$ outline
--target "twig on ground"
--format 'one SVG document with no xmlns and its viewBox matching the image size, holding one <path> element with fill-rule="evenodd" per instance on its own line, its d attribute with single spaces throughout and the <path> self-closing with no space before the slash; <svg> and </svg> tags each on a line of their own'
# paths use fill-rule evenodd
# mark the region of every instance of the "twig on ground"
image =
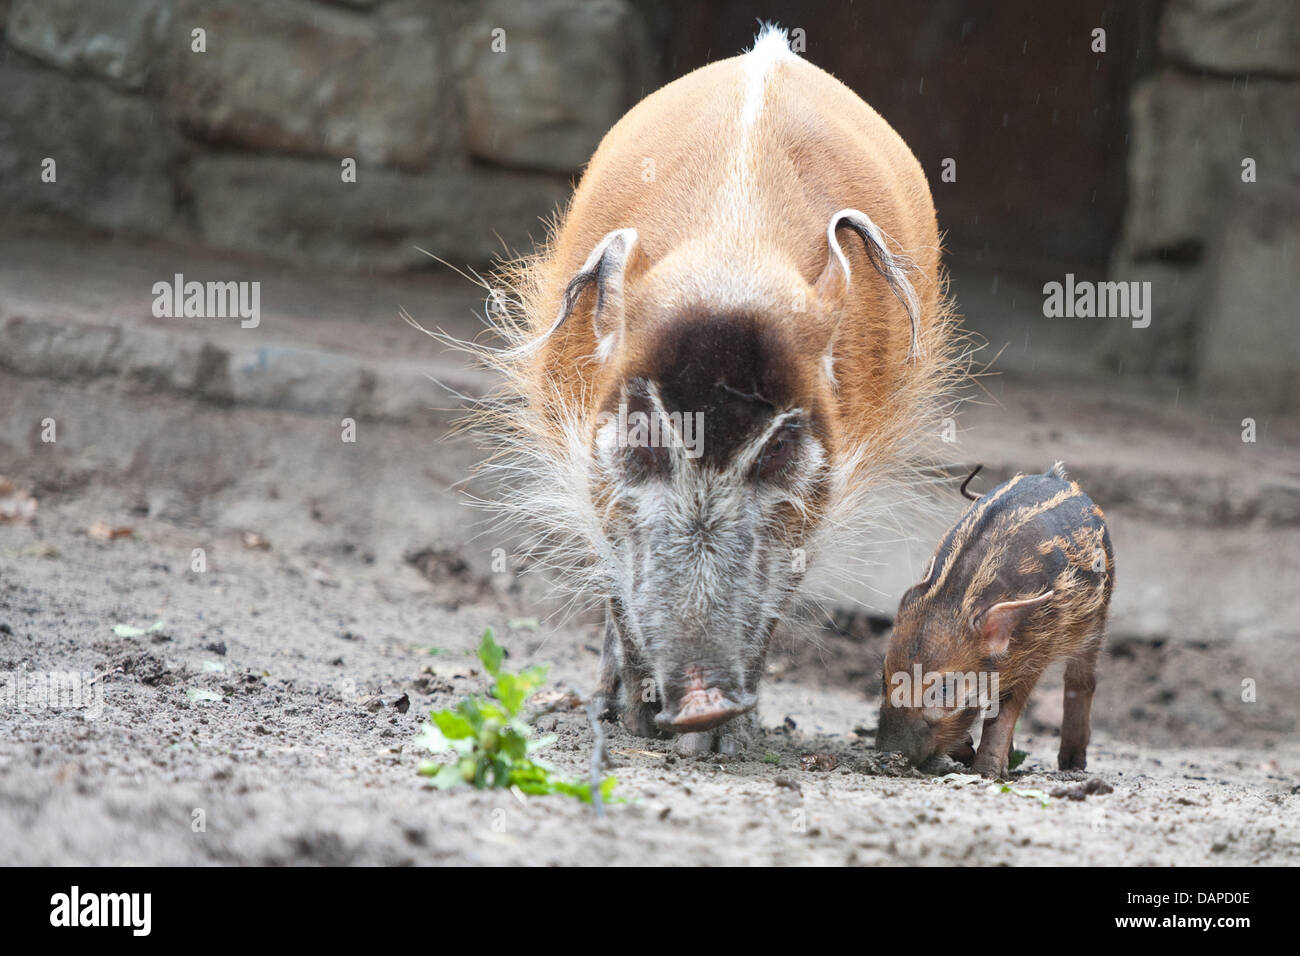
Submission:
<svg viewBox="0 0 1300 956">
<path fill-rule="evenodd" d="M 604 730 L 601 726 L 596 697 L 585 699 L 584 705 L 593 733 L 593 743 L 590 784 L 593 807 L 597 818 L 605 815 L 601 790 L 603 768 L 606 762 Z"/>
</svg>

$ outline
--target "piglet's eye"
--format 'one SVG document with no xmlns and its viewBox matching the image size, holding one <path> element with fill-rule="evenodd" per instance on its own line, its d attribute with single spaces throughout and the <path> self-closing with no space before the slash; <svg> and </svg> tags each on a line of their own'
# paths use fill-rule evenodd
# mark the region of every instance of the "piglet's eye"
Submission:
<svg viewBox="0 0 1300 956">
<path fill-rule="evenodd" d="M 770 479 L 778 476 L 786 470 L 793 460 L 797 449 L 798 433 L 796 427 L 788 426 L 780 429 L 770 438 L 759 458 L 756 468 L 757 477 L 761 479 Z"/>
</svg>

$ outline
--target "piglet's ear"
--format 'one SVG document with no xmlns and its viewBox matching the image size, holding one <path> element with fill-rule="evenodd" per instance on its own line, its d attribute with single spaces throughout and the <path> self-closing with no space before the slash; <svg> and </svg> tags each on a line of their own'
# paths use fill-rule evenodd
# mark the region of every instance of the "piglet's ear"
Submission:
<svg viewBox="0 0 1300 956">
<path fill-rule="evenodd" d="M 1009 645 L 1011 637 L 1017 627 L 1034 611 L 1048 602 L 1054 595 L 1054 591 L 1048 591 L 1033 598 L 1018 601 L 1002 602 L 992 606 L 978 616 L 975 621 L 976 634 L 985 655 L 993 656 L 1005 653 Z"/>
</svg>

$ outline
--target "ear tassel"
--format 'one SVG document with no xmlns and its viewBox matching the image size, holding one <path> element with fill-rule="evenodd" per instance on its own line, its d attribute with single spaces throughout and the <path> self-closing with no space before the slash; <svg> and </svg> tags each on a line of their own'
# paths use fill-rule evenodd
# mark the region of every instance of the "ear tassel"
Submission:
<svg viewBox="0 0 1300 956">
<path fill-rule="evenodd" d="M 888 238 L 866 214 L 854 209 L 842 209 L 831 216 L 827 230 L 828 242 L 833 259 L 843 271 L 844 284 L 847 288 L 851 280 L 849 265 L 836 236 L 838 229 L 842 227 L 852 228 L 862 240 L 872 266 L 885 280 L 894 296 L 903 306 L 910 322 L 911 336 L 907 360 L 915 360 L 920 354 L 920 304 L 915 290 L 907 274 L 916 267 L 907 256 L 890 252 Z"/>
<path fill-rule="evenodd" d="M 595 331 L 598 342 L 598 354 L 602 359 L 607 358 L 613 347 L 609 332 L 600 329 L 601 318 L 606 311 L 619 313 L 620 324 L 623 304 L 623 274 L 628 260 L 638 240 L 638 232 L 633 228 L 625 228 L 610 232 L 596 245 L 582 266 L 566 285 L 553 325 L 538 338 L 506 352 L 506 357 L 522 357 L 534 353 L 563 326 L 588 288 L 595 282 L 597 298 L 594 317 Z"/>
</svg>

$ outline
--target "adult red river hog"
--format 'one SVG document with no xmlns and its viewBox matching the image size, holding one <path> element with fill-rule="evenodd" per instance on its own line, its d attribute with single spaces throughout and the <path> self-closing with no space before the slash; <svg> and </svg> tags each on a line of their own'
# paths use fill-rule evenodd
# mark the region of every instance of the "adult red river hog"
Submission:
<svg viewBox="0 0 1300 956">
<path fill-rule="evenodd" d="M 526 551 L 577 590 L 604 603 L 607 619 L 599 694 L 639 736 L 679 735 L 678 750 L 735 752 L 747 739 L 770 638 L 781 619 L 818 599 L 811 571 L 863 564 L 861 553 L 836 560 L 834 552 L 891 517 L 900 499 L 915 498 L 959 372 L 954 320 L 945 298 L 935 211 L 922 167 L 892 127 L 844 85 L 791 52 L 784 31 L 766 26 L 750 52 L 700 68 L 643 99 L 606 134 L 543 250 L 507 268 L 489 302 L 509 347 L 478 352 L 504 374 L 505 390 L 489 400 L 477 419 L 501 444 L 488 469 L 507 479 L 503 507 L 534 529 Z"/>
</svg>

